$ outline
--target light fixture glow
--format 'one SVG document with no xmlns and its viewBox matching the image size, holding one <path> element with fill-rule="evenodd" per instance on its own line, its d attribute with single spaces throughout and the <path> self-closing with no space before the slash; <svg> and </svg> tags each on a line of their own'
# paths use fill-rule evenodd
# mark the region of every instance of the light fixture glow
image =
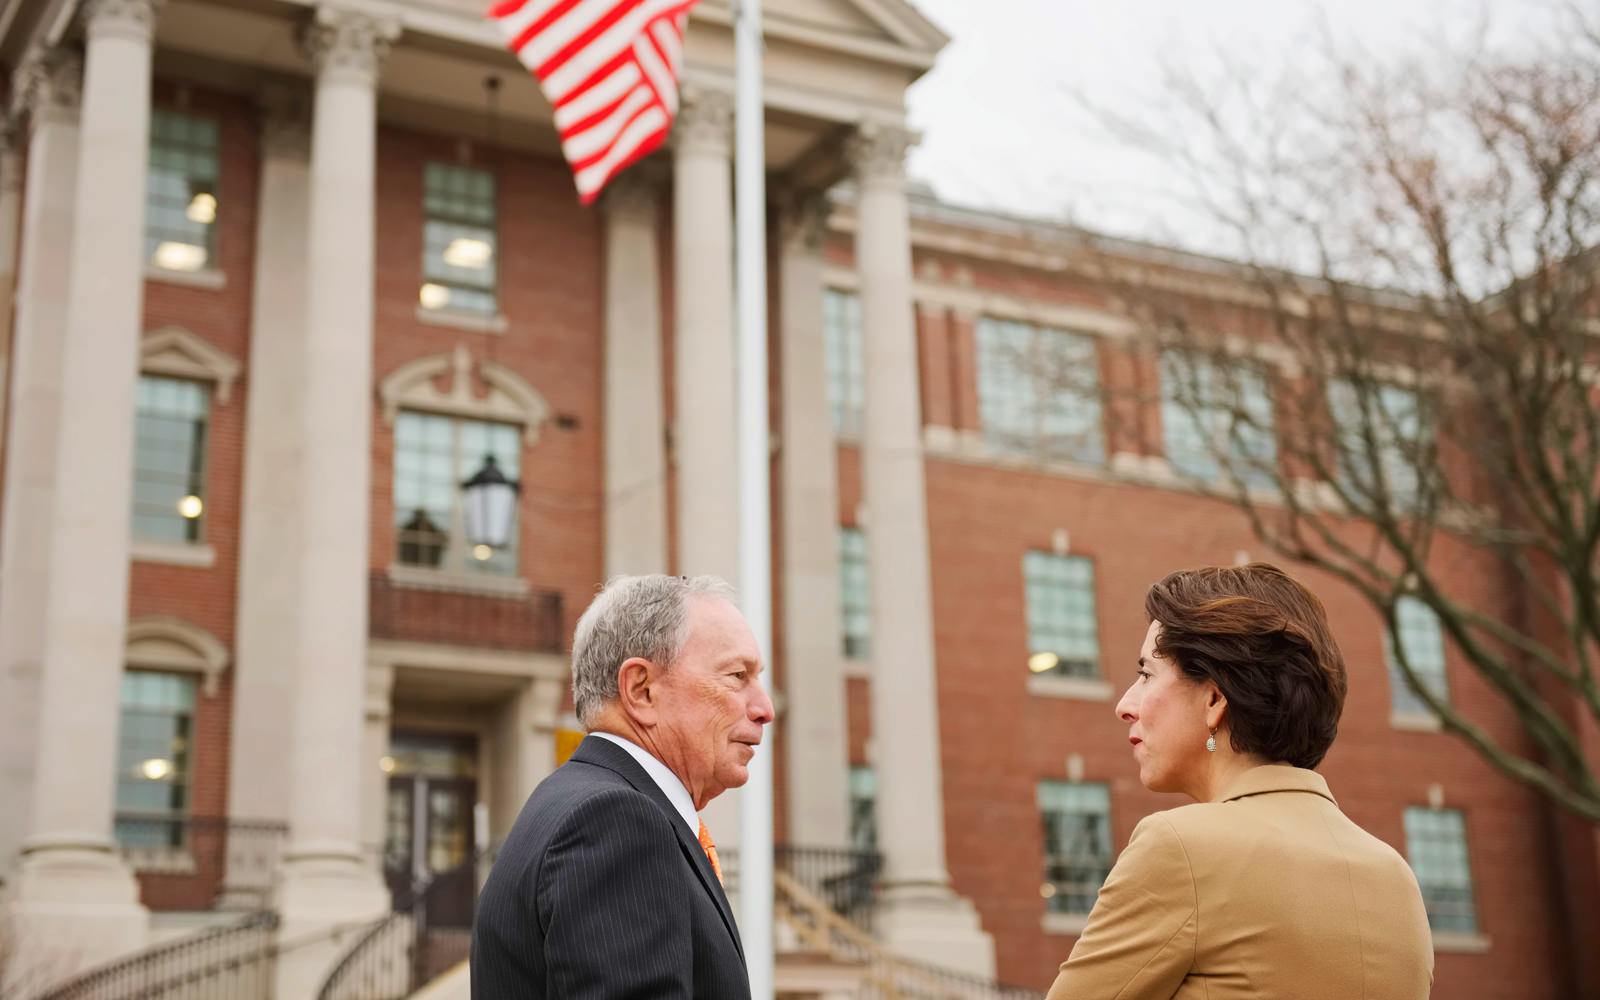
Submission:
<svg viewBox="0 0 1600 1000">
<path fill-rule="evenodd" d="M 467 269 L 477 269 L 485 267 L 491 259 L 493 251 L 489 243 L 480 239 L 465 237 L 457 237 L 447 246 L 442 255 L 444 262 L 452 266 Z"/>
<path fill-rule="evenodd" d="M 148 780 L 159 780 L 169 775 L 172 769 L 171 761 L 160 758 L 155 758 L 144 761 L 140 767 L 140 771 Z"/>
<path fill-rule="evenodd" d="M 186 215 L 189 220 L 209 225 L 215 221 L 217 205 L 215 196 L 207 192 L 201 192 L 194 195 L 186 210 Z"/>
<path fill-rule="evenodd" d="M 434 283 L 426 283 L 421 286 L 419 295 L 420 303 L 424 308 L 432 310 L 444 308 L 450 301 L 450 290 L 445 286 Z"/>
<path fill-rule="evenodd" d="M 191 520 L 199 517 L 203 510 L 203 502 L 198 496 L 191 494 L 184 497 L 179 501 L 178 510 L 182 516 Z"/>
<path fill-rule="evenodd" d="M 392 773 L 396 766 L 394 758 L 386 755 L 379 759 L 379 769 L 385 773 Z"/>
<path fill-rule="evenodd" d="M 1032 654 L 1028 659 L 1028 669 L 1034 673 L 1040 673 L 1048 671 L 1056 667 L 1060 660 L 1056 653 L 1047 651 Z"/>
<path fill-rule="evenodd" d="M 158 245 L 154 255 L 155 264 L 164 269 L 178 271 L 198 271 L 207 263 L 208 254 L 204 247 L 186 243 L 167 241 Z"/>
<path fill-rule="evenodd" d="M 1051 883 L 1045 883 L 1041 885 L 1040 892 L 1041 897 L 1048 900 L 1057 894 L 1057 890 L 1055 885 Z"/>
<path fill-rule="evenodd" d="M 493 550 L 488 544 L 478 544 L 473 547 L 472 551 L 473 557 L 479 561 L 486 561 L 491 557 Z"/>
</svg>

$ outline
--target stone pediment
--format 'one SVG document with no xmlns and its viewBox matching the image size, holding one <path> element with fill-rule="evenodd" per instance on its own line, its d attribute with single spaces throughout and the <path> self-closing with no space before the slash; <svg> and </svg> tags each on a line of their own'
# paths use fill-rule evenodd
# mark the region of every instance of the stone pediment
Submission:
<svg viewBox="0 0 1600 1000">
<path fill-rule="evenodd" d="M 832 32 L 891 43 L 901 47 L 933 55 L 949 41 L 949 37 L 906 0 L 766 0 L 763 18 L 776 23 L 789 22 L 810 26 Z"/>
<path fill-rule="evenodd" d="M 554 414 L 543 396 L 515 371 L 485 358 L 474 363 L 466 347 L 458 346 L 454 352 L 423 357 L 400 366 L 379 383 L 378 392 L 386 422 L 392 427 L 402 409 L 416 410 L 489 421 L 521 425 L 525 443 L 530 446 L 536 444 L 540 428 Z M 472 388 L 472 376 L 475 371 L 488 390 L 481 397 Z M 437 380 L 448 373 L 450 388 L 440 389 Z"/>
<path fill-rule="evenodd" d="M 183 327 L 169 326 L 145 334 L 141 341 L 141 372 L 212 382 L 215 386 L 217 404 L 224 405 L 228 403 L 233 385 L 242 371 L 242 364 L 235 358 Z"/>
</svg>

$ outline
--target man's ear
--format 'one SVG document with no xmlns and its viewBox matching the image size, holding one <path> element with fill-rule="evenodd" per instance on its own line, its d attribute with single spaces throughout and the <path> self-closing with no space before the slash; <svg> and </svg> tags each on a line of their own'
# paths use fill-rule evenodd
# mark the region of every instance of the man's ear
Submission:
<svg viewBox="0 0 1600 1000">
<path fill-rule="evenodd" d="M 645 726 L 654 725 L 659 704 L 659 692 L 656 686 L 659 675 L 658 669 L 652 661 L 641 657 L 633 657 L 623 662 L 618 671 L 619 703 L 625 714 L 638 725 Z"/>
</svg>

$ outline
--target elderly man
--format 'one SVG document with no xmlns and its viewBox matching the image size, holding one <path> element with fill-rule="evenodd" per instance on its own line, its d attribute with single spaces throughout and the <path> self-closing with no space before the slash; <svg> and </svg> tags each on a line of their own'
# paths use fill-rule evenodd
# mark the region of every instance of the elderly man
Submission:
<svg viewBox="0 0 1600 1000">
<path fill-rule="evenodd" d="M 736 926 L 724 892 L 715 847 L 697 811 L 725 789 L 741 786 L 774 708 L 761 683 L 761 652 L 726 583 L 716 578 L 651 575 L 612 579 L 578 622 L 573 648 L 574 707 L 588 734 L 570 759 L 534 790 L 504 844 L 481 895 L 472 939 L 471 978 L 473 1000 L 524 998 L 749 998 L 748 977 Z"/>
</svg>

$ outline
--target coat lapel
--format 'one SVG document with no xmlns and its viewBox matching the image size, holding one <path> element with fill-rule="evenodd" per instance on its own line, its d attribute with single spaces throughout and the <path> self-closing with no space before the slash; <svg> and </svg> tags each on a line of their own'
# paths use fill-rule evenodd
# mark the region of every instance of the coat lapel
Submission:
<svg viewBox="0 0 1600 1000">
<path fill-rule="evenodd" d="M 571 760 L 603 767 L 623 777 L 632 787 L 650 797 L 666 815 L 679 843 L 681 852 L 714 902 L 734 942 L 742 961 L 744 957 L 741 938 L 725 892 L 695 834 L 689 831 L 680 814 L 655 781 L 624 749 L 604 739 L 587 735 L 571 756 Z"/>
</svg>

